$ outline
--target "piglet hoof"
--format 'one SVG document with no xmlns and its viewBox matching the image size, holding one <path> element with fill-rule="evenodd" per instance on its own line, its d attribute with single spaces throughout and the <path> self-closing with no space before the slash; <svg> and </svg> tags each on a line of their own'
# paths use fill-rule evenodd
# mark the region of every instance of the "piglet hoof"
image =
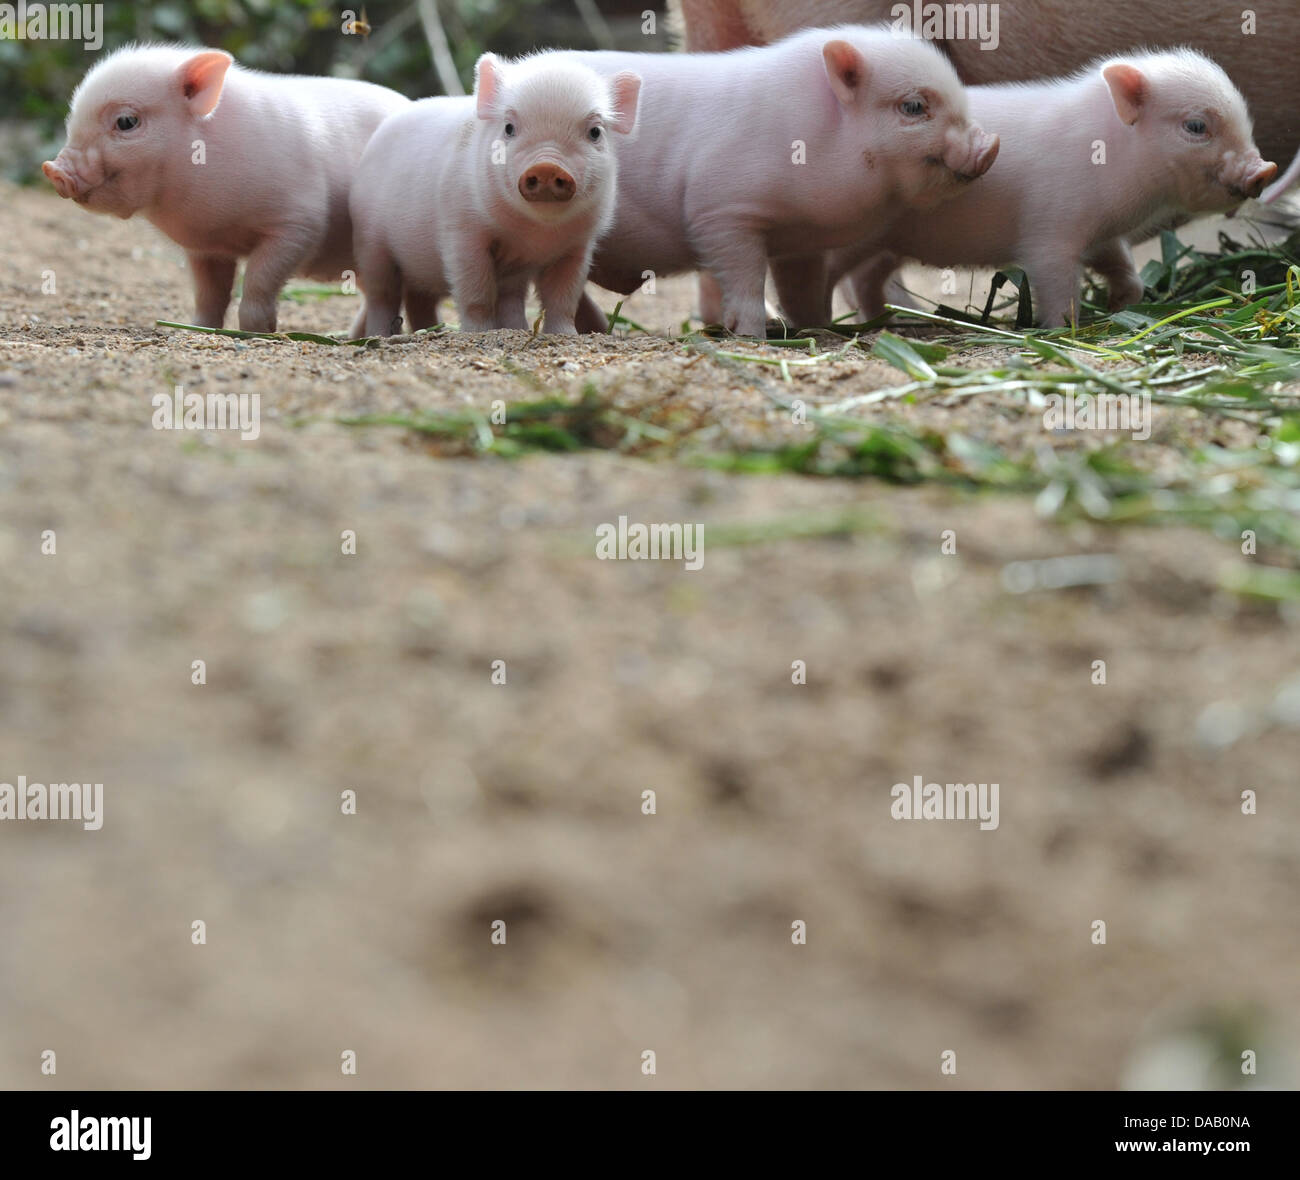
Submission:
<svg viewBox="0 0 1300 1180">
<path fill-rule="evenodd" d="M 607 334 L 610 330 L 608 317 L 589 298 L 585 297 L 579 306 L 576 318 L 576 325 L 577 331 L 583 334 Z"/>
<path fill-rule="evenodd" d="M 763 340 L 767 339 L 767 321 L 765 316 L 748 316 L 734 315 L 727 317 L 725 324 L 726 330 L 737 337 L 743 337 L 751 339 Z"/>
<path fill-rule="evenodd" d="M 264 308 L 241 303 L 239 310 L 239 324 L 242 331 L 257 333 L 275 333 L 277 325 L 277 315 L 273 306 L 269 311 Z"/>
<path fill-rule="evenodd" d="M 1142 302 L 1145 296 L 1145 287 L 1139 279 L 1134 278 L 1130 280 L 1113 281 L 1109 286 L 1108 310 L 1113 313 Z"/>
</svg>

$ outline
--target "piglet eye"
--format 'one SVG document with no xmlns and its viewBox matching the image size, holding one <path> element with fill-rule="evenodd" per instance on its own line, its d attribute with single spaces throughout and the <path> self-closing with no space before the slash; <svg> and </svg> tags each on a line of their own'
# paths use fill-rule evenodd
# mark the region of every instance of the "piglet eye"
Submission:
<svg viewBox="0 0 1300 1180">
<path fill-rule="evenodd" d="M 908 99 L 901 102 L 899 108 L 906 117 L 915 118 L 922 116 L 926 113 L 926 105 L 924 101 L 920 99 Z"/>
<path fill-rule="evenodd" d="M 593 126 L 588 133 L 589 139 L 594 143 L 599 142 L 602 137 L 602 132 L 600 127 Z"/>
<path fill-rule="evenodd" d="M 1204 136 L 1208 131 L 1208 127 L 1205 120 L 1198 118 L 1193 118 L 1185 121 L 1183 125 L 1185 130 L 1190 134 L 1196 136 Z"/>
<path fill-rule="evenodd" d="M 504 133 L 507 138 L 513 137 L 516 133 L 516 128 L 514 123 L 510 122 L 505 125 Z"/>
<path fill-rule="evenodd" d="M 133 115 L 120 115 L 116 121 L 116 128 L 120 131 L 126 132 L 135 128 L 139 123 L 138 117 Z"/>
</svg>

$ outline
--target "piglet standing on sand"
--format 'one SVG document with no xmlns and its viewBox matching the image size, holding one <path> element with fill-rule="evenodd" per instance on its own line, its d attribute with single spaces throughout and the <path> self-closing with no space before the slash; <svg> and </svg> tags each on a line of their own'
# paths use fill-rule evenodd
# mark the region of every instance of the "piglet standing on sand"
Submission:
<svg viewBox="0 0 1300 1180">
<path fill-rule="evenodd" d="M 614 138 L 629 136 L 636 125 L 640 77 L 623 71 L 607 80 L 584 66 L 543 54 L 508 64 L 487 53 L 477 62 L 474 98 L 428 98 L 388 120 L 374 136 L 360 163 L 352 200 L 359 282 L 367 303 L 352 334 L 387 335 L 400 331 L 403 300 L 411 331 L 437 323 L 437 301 L 450 294 L 456 302 L 463 331 L 526 327 L 525 301 L 530 283 L 536 282 L 547 333 L 571 334 L 595 244 L 614 218 L 618 169 Z"/>
<path fill-rule="evenodd" d="M 1191 50 L 1132 54 L 1099 62 L 1069 78 L 1036 83 L 971 87 L 968 91 L 973 115 L 1002 136 L 999 167 L 936 213 L 915 212 L 897 222 L 884 243 L 836 252 L 829 267 L 832 284 L 870 255 L 852 277 L 859 311 L 870 318 L 883 311 L 885 285 L 903 257 L 938 266 L 1023 266 L 1032 284 L 1036 319 L 1053 327 L 1077 319 L 1082 268 L 1088 265 L 1108 281 L 1112 311 L 1139 301 L 1144 293 L 1129 245 L 1198 215 L 1229 212 L 1249 198 L 1259 197 L 1278 169 L 1262 158 L 1254 142 L 1246 102 L 1217 64 Z"/>
<path fill-rule="evenodd" d="M 720 321 L 739 336 L 765 336 L 764 284 L 769 264 L 783 280 L 784 312 L 801 320 L 809 299 L 819 307 L 827 251 L 885 233 L 893 220 L 913 207 L 931 207 L 979 184 L 998 156 L 998 140 L 970 120 L 963 86 L 941 52 L 924 41 L 877 28 L 844 27 L 808 30 L 772 46 L 715 54 L 593 52 L 564 55 L 607 76 L 633 69 L 644 78 L 643 112 L 636 142 L 622 155 L 616 223 L 596 253 L 592 281 L 625 296 L 641 289 L 646 279 L 702 269 L 721 287 Z M 602 330 L 606 320 L 588 297 L 579 316 L 583 331 Z"/>
<path fill-rule="evenodd" d="M 295 274 L 338 283 L 354 267 L 348 200 L 353 171 L 372 133 L 387 116 L 410 104 L 406 98 L 381 86 L 353 80 L 272 75 L 240 68 L 226 52 L 170 46 L 124 48 L 93 67 L 75 91 L 67 124 L 67 144 L 42 170 L 60 194 L 89 210 L 128 218 L 140 213 L 187 252 L 196 290 L 196 324 L 221 328 L 230 301 L 238 259 L 247 258 L 239 317 L 241 330 L 275 331 L 277 298 L 286 281 Z"/>
</svg>

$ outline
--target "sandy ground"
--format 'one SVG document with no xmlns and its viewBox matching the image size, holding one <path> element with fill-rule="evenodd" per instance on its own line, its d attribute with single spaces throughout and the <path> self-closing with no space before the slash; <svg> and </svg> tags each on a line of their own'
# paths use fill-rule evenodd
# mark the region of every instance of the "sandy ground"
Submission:
<svg viewBox="0 0 1300 1180">
<path fill-rule="evenodd" d="M 536 341 L 523 334 L 424 338 L 366 350 L 201 337 L 152 326 L 191 317 L 188 280 L 172 247 L 145 225 L 90 217 L 43 193 L 3 188 L 0 206 L 0 781 L 103 781 L 105 824 L 0 822 L 0 1085 L 7 1087 L 1111 1087 L 1144 1084 L 1297 1084 L 1296 618 L 1226 599 L 1215 587 L 1239 549 L 1200 531 L 1061 527 L 1038 520 L 1028 497 L 976 498 L 937 488 L 719 474 L 682 462 L 591 452 L 510 460 L 445 457 L 401 429 L 340 426 L 344 415 L 489 405 L 592 384 L 618 398 L 677 407 L 714 425 L 716 442 L 789 434 L 746 369 L 727 369 L 666 339 Z M 150 398 L 174 387 L 261 394 L 262 437 L 154 431 Z M 704 524 L 705 566 L 595 560 L 595 529 L 618 518 Z M 892 820 L 890 788 L 914 778 L 1000 784 L 1000 826 Z M 1012 595 L 1001 582 L 1007 562 L 1073 553 L 1114 554 L 1122 576 L 1105 588 Z M 983 438 L 1041 441 L 1041 427 L 1008 401 L 917 410 Z M 856 355 L 795 377 L 813 403 L 898 383 L 882 361 Z M 836 512 L 869 514 L 870 528 L 816 539 L 728 545 L 736 527 Z M 647 326 L 673 327 L 690 312 L 691 283 L 679 279 L 627 310 Z M 333 332 L 349 323 L 352 299 L 283 305 L 282 328 Z M 1217 437 L 1224 427 L 1191 414 L 1163 416 L 1155 437 Z M 1213 741 L 1229 708 L 1252 720 L 1252 732 L 1226 747 Z M 1258 1078 L 1240 1077 L 1242 1051 L 1258 1054 Z M 1258 815 L 1240 813 L 1244 789 L 1258 792 Z M 940 533 L 952 529 L 959 553 L 941 557 Z"/>
</svg>

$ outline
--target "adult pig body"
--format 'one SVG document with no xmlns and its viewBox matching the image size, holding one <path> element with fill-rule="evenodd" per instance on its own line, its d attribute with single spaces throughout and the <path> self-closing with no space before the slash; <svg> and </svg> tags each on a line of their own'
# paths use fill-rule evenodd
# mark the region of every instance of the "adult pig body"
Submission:
<svg viewBox="0 0 1300 1180">
<path fill-rule="evenodd" d="M 723 292 L 721 322 L 741 335 L 763 336 L 766 320 L 763 292 L 767 263 L 821 268 L 825 251 L 869 239 L 909 206 L 934 204 L 957 192 L 963 178 L 981 175 L 996 157 L 997 141 L 969 123 L 963 91 L 942 55 L 921 40 L 891 35 L 886 29 L 842 28 L 810 30 L 772 47 L 709 55 L 578 53 L 571 55 L 605 76 L 633 70 L 644 79 L 639 133 L 622 154 L 615 224 L 597 249 L 590 278 L 603 287 L 628 295 L 653 277 L 702 268 L 717 280 Z M 914 94 L 929 95 L 929 113 L 903 128 L 891 122 L 898 100 Z M 587 299 L 579 326 L 598 331 L 604 319 Z"/>
<path fill-rule="evenodd" d="M 1293 0 L 1257 0 L 1245 5 L 1216 0 L 1176 0 L 1170 4 L 1114 0 L 998 0 L 997 48 L 985 50 L 974 37 L 937 41 L 967 85 L 1004 83 L 1070 74 L 1092 60 L 1142 48 L 1194 47 L 1218 62 L 1240 87 L 1255 115 L 1256 139 L 1265 158 L 1286 162 L 1300 150 L 1300 106 L 1294 95 L 1295 61 L 1300 49 L 1300 4 Z M 688 51 L 707 52 L 772 43 L 801 28 L 847 22 L 894 21 L 905 9 L 909 23 L 918 6 L 898 0 L 680 0 Z M 1253 33 L 1247 31 L 1247 9 L 1254 19 Z"/>
<path fill-rule="evenodd" d="M 407 98 L 383 87 L 353 80 L 275 75 L 243 69 L 221 52 L 159 46 L 120 51 L 92 69 L 74 96 L 66 146 L 44 171 L 59 192 L 89 209 L 126 218 L 139 213 L 187 251 L 195 283 L 197 323 L 221 327 L 230 298 L 238 259 L 248 259 L 239 314 L 240 328 L 257 331 L 274 330 L 278 292 L 293 274 L 338 282 L 354 264 L 348 202 L 354 170 L 372 134 L 386 116 L 409 105 Z M 138 119 L 128 131 L 119 130 L 118 119 Z"/>
</svg>

